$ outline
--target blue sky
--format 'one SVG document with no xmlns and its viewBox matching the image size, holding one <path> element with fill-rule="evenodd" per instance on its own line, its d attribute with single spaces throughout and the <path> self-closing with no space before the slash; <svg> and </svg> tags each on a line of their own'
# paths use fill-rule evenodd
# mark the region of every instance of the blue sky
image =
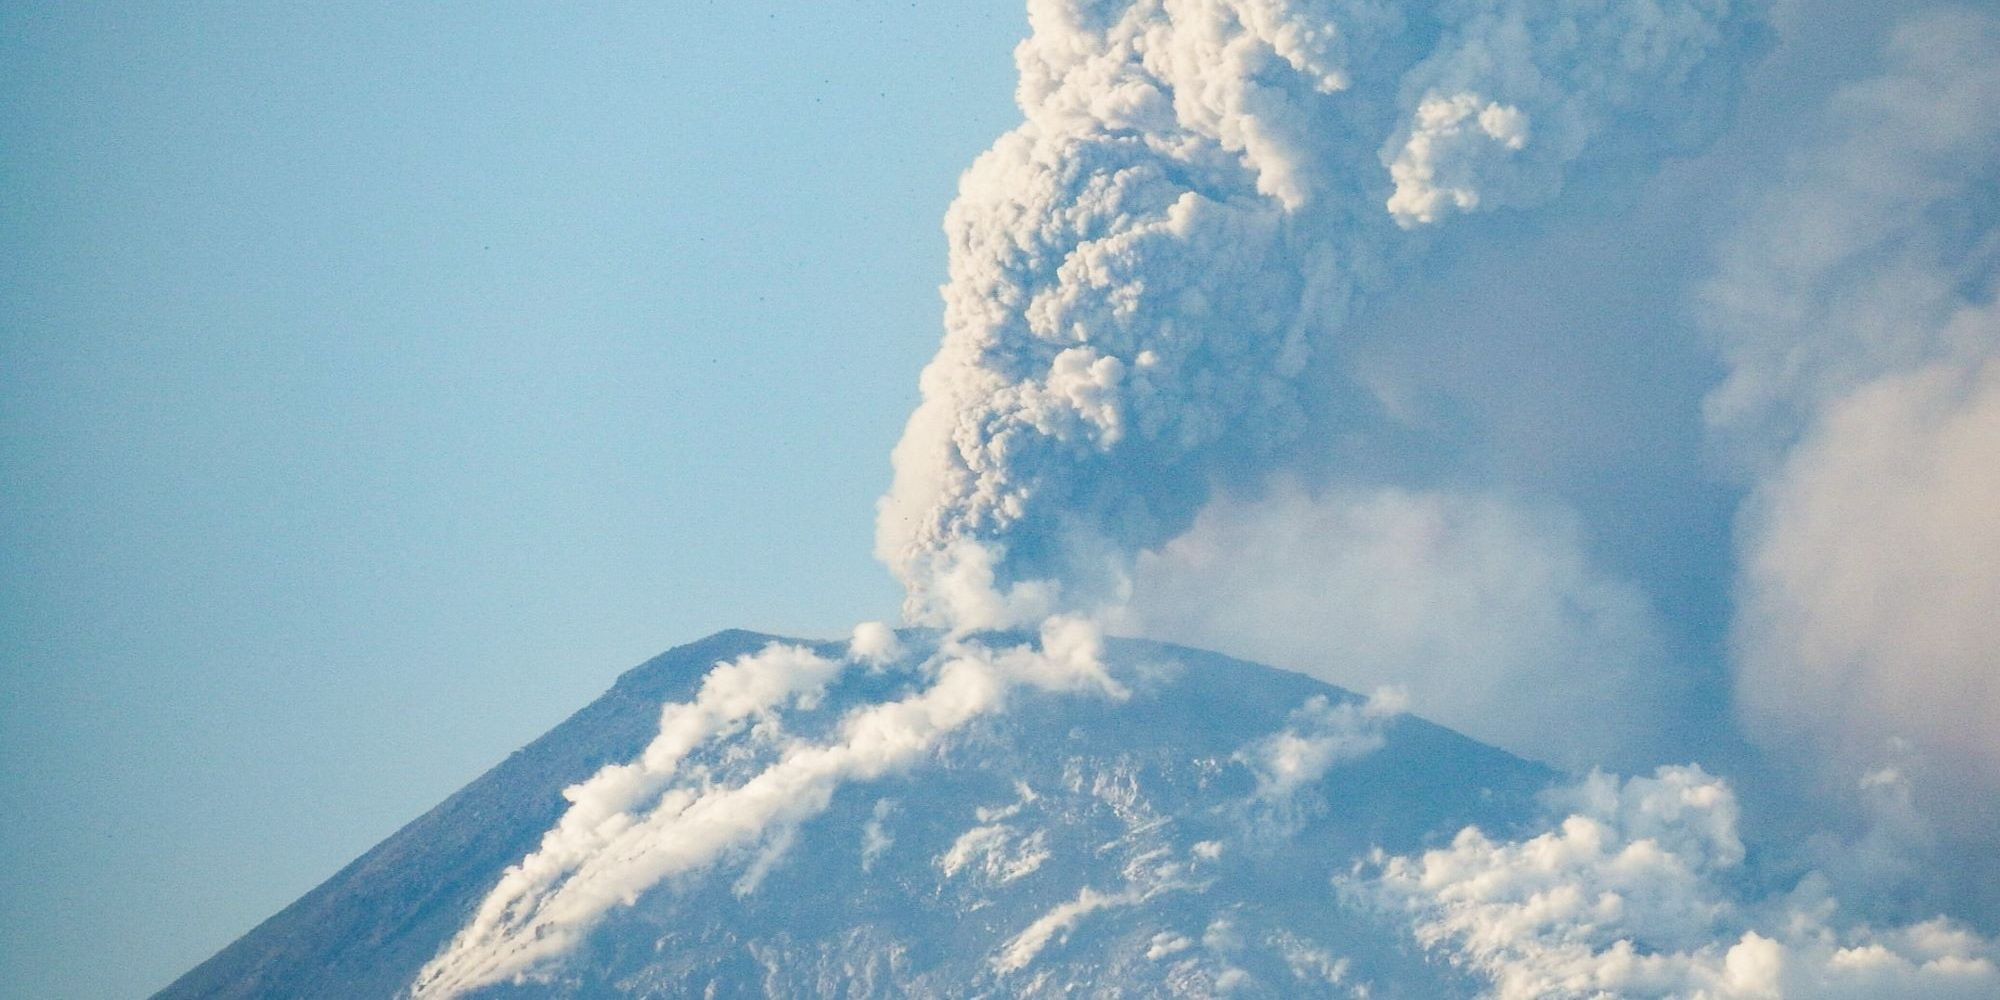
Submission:
<svg viewBox="0 0 2000 1000">
<path fill-rule="evenodd" d="M 32 996 L 128 996 L 161 986 L 664 648 L 730 626 L 824 636 L 897 614 L 904 590 L 873 556 L 876 503 L 940 336 L 946 212 L 962 170 L 1020 120 L 1010 51 L 1028 27 L 1016 6 L 737 3 L 555 14 L 528 5 L 106 8 L 20 4 L 1 13 L 0 242 L 0 794 L 16 818 L 0 829 L 0 981 Z M 1304 432 L 1268 456 L 1191 457 L 1171 479 L 1142 462 L 998 469 L 1097 496 L 1203 507 L 1185 536 L 1141 558 L 1126 627 L 1305 669 L 1349 686 L 1405 681 L 1416 710 L 1518 751 L 1581 766 L 1698 760 L 1745 785 L 1752 833 L 1839 820 L 1841 805 L 1767 806 L 1821 780 L 1843 790 L 1903 732 L 1954 771 L 1907 763 L 1924 794 L 1979 801 L 1983 749 L 1957 717 L 1931 732 L 1920 690 L 1991 684 L 1974 616 L 1947 611 L 1992 592 L 1973 466 L 1943 383 L 1977 385 L 1991 344 L 1991 136 L 1979 113 L 1991 59 L 1951 44 L 1990 29 L 1860 2 L 1775 3 L 1772 30 L 1711 43 L 1742 89 L 1687 116 L 1701 136 L 1670 136 L 1678 91 L 1629 121 L 1608 110 L 1576 163 L 1531 142 L 1516 160 L 1451 137 L 1493 205 L 1408 237 L 1382 213 L 1338 234 L 1396 271 L 1329 331 L 1292 387 L 1307 399 Z M 1380 206 L 1394 155 L 1306 130 L 1286 153 L 1334 178 L 1332 205 Z M 932 388 L 985 433 L 1011 416 L 949 386 L 991 358 L 948 353 Z M 901 509 L 953 518 L 981 499 L 952 495 L 916 456 Z M 1054 507 L 1006 541 L 1060 565 L 1073 510 Z M 1173 241 L 1107 265 L 1212 281 Z M 1404 97 L 1393 94 L 1315 122 L 1391 134 Z M 1831 576 L 1818 568 L 1887 518 L 1887 545 Z M 1253 275 L 1307 271 L 1296 255 L 1242 241 Z M 991 184 L 957 224 L 976 236 L 982 216 L 1033 185 Z M 1107 517 L 1104 540 L 1156 546 L 1173 531 Z M 1570 96 L 1523 93 L 1536 128 L 1562 121 Z M 1937 455 L 1905 497 L 1892 458 Z M 1883 638 L 1917 635 L 1938 655 L 1913 664 Z M 1957 557 L 1971 564 L 1955 590 L 1922 571 Z M 978 291 L 981 245 L 967 240 L 960 292 Z M 1114 130 L 1084 114 L 1073 156 Z M 939 569 L 917 537 L 904 582 Z M 1854 430 L 1890 421 L 1909 434 L 1884 444 Z M 1021 385 L 1054 385 L 1058 366 L 1027 366 Z M 1207 309 L 1140 299 L 1175 322 Z M 1264 210 L 1261 175 L 1231 204 Z M 1957 848 L 1981 820 L 1942 819 Z M 1958 541 L 1925 531 L 1941 504 Z"/>
<path fill-rule="evenodd" d="M 963 165 L 1013 121 L 1011 47 L 1024 28 L 1020 12 L 746 3 L 629 7 L 570 17 L 528 5 L 140 6 L 11 5 L 0 16 L 0 168 L 5 170 L 0 359 L 0 793 L 15 818 L 0 828 L 0 977 L 22 996 L 119 996 L 156 988 L 601 691 L 618 672 L 668 646 L 733 625 L 824 634 L 894 612 L 899 591 L 871 556 L 868 526 L 922 361 L 934 350 L 944 257 L 939 221 Z"/>
</svg>

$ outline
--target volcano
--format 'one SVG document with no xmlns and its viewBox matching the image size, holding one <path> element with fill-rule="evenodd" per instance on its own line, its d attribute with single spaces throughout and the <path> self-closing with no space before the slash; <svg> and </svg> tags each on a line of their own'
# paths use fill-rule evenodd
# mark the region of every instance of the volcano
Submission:
<svg viewBox="0 0 2000 1000">
<path fill-rule="evenodd" d="M 1377 849 L 1401 853 L 1441 844 L 1467 825 L 1505 834 L 1531 821 L 1553 771 L 1410 715 L 1371 711 L 1368 699 L 1305 676 L 1187 647 L 1109 638 L 1102 658 L 1121 698 L 1021 690 L 999 711 L 954 732 L 912 766 L 837 788 L 828 805 L 774 846 L 728 854 L 709 867 L 664 881 L 611 910 L 562 960 L 463 994 L 483 997 L 882 996 L 1069 995 L 1103 996 L 1346 995 L 1433 997 L 1477 992 L 1450 965 L 1430 959 L 1402 928 L 1341 887 L 1343 875 Z M 508 758 L 162 991 L 157 998 L 406 997 L 420 971 L 450 943 L 506 871 L 530 854 L 568 807 L 564 789 L 639 754 L 658 731 L 663 705 L 691 700 L 711 667 L 783 641 L 839 657 L 847 648 L 732 629 L 669 651 L 623 674 L 607 693 Z M 891 697 L 911 680 L 893 666 L 845 673 L 785 724 L 805 731 Z M 899 632 L 902 661 L 914 664 L 942 641 L 934 632 Z"/>
</svg>

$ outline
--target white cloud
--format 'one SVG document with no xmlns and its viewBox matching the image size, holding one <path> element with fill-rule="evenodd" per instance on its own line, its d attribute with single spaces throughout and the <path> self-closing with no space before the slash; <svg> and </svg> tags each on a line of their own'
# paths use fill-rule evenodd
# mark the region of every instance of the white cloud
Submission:
<svg viewBox="0 0 2000 1000">
<path fill-rule="evenodd" d="M 1404 914 L 1420 944 L 1488 981 L 1500 1000 L 1584 997 L 1776 998 L 1989 997 L 2000 991 L 2000 945 L 1941 919 L 1881 930 L 1847 920 L 1816 878 L 1779 897 L 1743 900 L 1734 892 L 1744 861 L 1735 797 L 1726 784 L 1691 766 L 1621 782 L 1598 773 L 1552 800 L 1566 815 L 1547 831 L 1520 841 L 1497 841 L 1469 827 L 1446 847 L 1412 856 L 1377 856 L 1341 882 L 1348 897 Z"/>
<path fill-rule="evenodd" d="M 1137 560 L 1131 600 L 1118 626 L 1169 640 L 1229 650 L 1360 690 L 1401 685 L 1425 716 L 1525 755 L 1579 767 L 1608 762 L 1645 762 L 1661 738 L 1671 668 L 1650 603 L 1638 589 L 1591 568 L 1576 520 L 1559 510 L 1532 507 L 1492 497 L 1396 490 L 1339 490 L 1315 497 L 1287 488 L 1258 503 L 1221 502 L 1204 511 L 1188 534 Z"/>
<path fill-rule="evenodd" d="M 850 658 L 878 667 L 885 666 L 902 658 L 904 653 L 901 643 L 893 629 L 881 622 L 865 622 L 854 626 L 848 652 Z"/>
<path fill-rule="evenodd" d="M 1333 703 L 1324 695 L 1315 696 L 1289 715 L 1286 727 L 1243 748 L 1235 757 L 1250 767 L 1258 776 L 1257 797 L 1267 799 L 1282 799 L 1324 777 L 1337 764 L 1371 754 L 1386 743 L 1383 720 L 1403 712 L 1407 700 L 1399 689 L 1385 689 L 1366 701 Z"/>
</svg>

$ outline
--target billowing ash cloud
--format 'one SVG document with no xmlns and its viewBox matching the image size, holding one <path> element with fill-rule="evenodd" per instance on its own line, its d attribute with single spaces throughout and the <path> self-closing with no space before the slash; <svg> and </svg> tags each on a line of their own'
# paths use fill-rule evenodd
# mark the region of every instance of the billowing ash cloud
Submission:
<svg viewBox="0 0 2000 1000">
<path fill-rule="evenodd" d="M 1827 107 L 1830 136 L 1796 158 L 1727 249 L 1722 272 L 1708 290 L 1708 316 L 1731 372 L 1706 405 L 1715 432 L 1749 472 L 1756 487 L 1743 515 L 1739 619 L 1735 631 L 1740 711 L 1752 736 L 1843 783 L 1893 757 L 1911 777 L 1916 803 L 1951 836 L 1975 841 L 1988 885 L 2000 870 L 1992 861 L 2000 804 L 2000 550 L 2000 315 L 1993 302 L 2000 257 L 2000 19 L 1962 12 L 1914 19 L 1894 34 L 1881 75 L 1846 88 Z"/>
<path fill-rule="evenodd" d="M 1698 997 L 1737 1000 L 1802 997 L 1830 1000 L 1894 997 L 1987 998 L 2000 990 L 2000 945 L 1943 918 L 1883 930 L 1848 918 L 1817 876 L 1770 898 L 1745 898 L 1735 891 L 1745 859 L 1735 796 L 1727 784 L 1693 767 L 1675 767 L 1622 782 L 1599 773 L 1550 797 L 1562 818 L 1543 833 L 1517 841 L 1494 840 L 1476 828 L 1463 829 L 1448 846 L 1413 856 L 1377 856 L 1342 883 L 1350 898 L 1403 914 L 1423 947 L 1489 980 L 1500 1000 L 1602 997 Z"/>
<path fill-rule="evenodd" d="M 711 669 L 693 702 L 665 705 L 659 734 L 634 763 L 612 765 L 564 792 L 572 805 L 535 851 L 509 869 L 444 951 L 424 967 L 411 990 L 415 997 L 452 997 L 482 986 L 532 976 L 569 951 L 614 908 L 631 905 L 643 894 L 673 876 L 707 867 L 729 853 L 751 858 L 737 891 L 753 892 L 762 873 L 786 851 L 799 824 L 824 811 L 841 784 L 881 777 L 917 762 L 943 739 L 984 715 L 1000 710 L 1014 688 L 1124 694 L 1103 670 L 1099 633 L 1090 623 L 1057 617 L 1044 622 L 1038 644 L 995 649 L 976 642 L 951 642 L 917 666 L 919 686 L 906 696 L 854 709 L 839 720 L 830 739 L 815 741 L 786 732 L 781 712 L 813 706 L 839 672 L 855 663 L 881 668 L 896 650 L 894 635 L 876 624 L 859 627 L 846 660 L 832 660 L 802 647 L 778 644 Z M 696 751 L 725 743 L 730 751 L 718 760 L 694 759 Z"/>
<path fill-rule="evenodd" d="M 880 507 L 877 550 L 910 589 L 906 612 L 913 620 L 976 627 L 1029 618 L 1052 607 L 1090 608 L 1116 594 L 1125 556 L 1178 534 L 1215 484 L 1266 473 L 1305 428 L 1299 379 L 1313 353 L 1340 338 L 1360 302 L 1417 239 L 1408 233 L 1460 213 L 1542 202 L 1560 188 L 1567 168 L 1622 118 L 1644 118 L 1669 137 L 1722 88 L 1713 56 L 1734 46 L 1744 13 L 1728 0 L 1384 4 L 1362 0 L 1153 0 L 1125 3 L 1032 0 L 1032 36 L 1017 50 L 1024 124 L 998 141 L 967 173 L 945 223 L 951 245 L 944 345 L 923 374 L 923 399 L 895 453 L 895 483 Z"/>
</svg>

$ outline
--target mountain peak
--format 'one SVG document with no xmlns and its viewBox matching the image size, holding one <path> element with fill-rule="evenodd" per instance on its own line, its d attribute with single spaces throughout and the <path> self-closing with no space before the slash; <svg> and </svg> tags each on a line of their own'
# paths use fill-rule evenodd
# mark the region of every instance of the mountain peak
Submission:
<svg viewBox="0 0 2000 1000">
<path fill-rule="evenodd" d="M 1276 994 L 1374 979 L 1412 990 L 1447 975 L 1339 897 L 1332 881 L 1371 849 L 1413 850 L 1472 823 L 1504 827 L 1524 821 L 1551 774 L 1542 767 L 1302 675 L 1160 642 L 1109 639 L 1103 661 L 1124 698 L 1025 690 L 1011 694 L 1006 710 L 965 725 L 909 766 L 844 784 L 784 841 L 728 854 L 714 866 L 637 892 L 586 934 L 573 954 L 518 981 L 487 983 L 478 996 L 682 996 L 706 992 L 881 995 L 1061 992 L 1076 985 L 1122 983 L 1145 992 L 1197 995 L 1230 986 Z M 639 755 L 659 731 L 662 705 L 693 700 L 712 666 L 795 640 L 732 628 L 666 652 L 624 673 L 607 693 L 499 764 L 161 992 L 158 997 L 397 997 L 452 940 L 507 870 L 535 851 L 569 806 L 563 790 Z M 897 667 L 846 671 L 817 699 L 783 715 L 783 737 L 740 735 L 685 765 L 726 783 L 758 739 L 807 740 L 836 731 L 848 714 L 915 682 Z M 896 635 L 918 658 L 942 640 L 936 632 L 909 629 Z M 844 642 L 805 642 L 816 655 L 843 656 Z"/>
</svg>

